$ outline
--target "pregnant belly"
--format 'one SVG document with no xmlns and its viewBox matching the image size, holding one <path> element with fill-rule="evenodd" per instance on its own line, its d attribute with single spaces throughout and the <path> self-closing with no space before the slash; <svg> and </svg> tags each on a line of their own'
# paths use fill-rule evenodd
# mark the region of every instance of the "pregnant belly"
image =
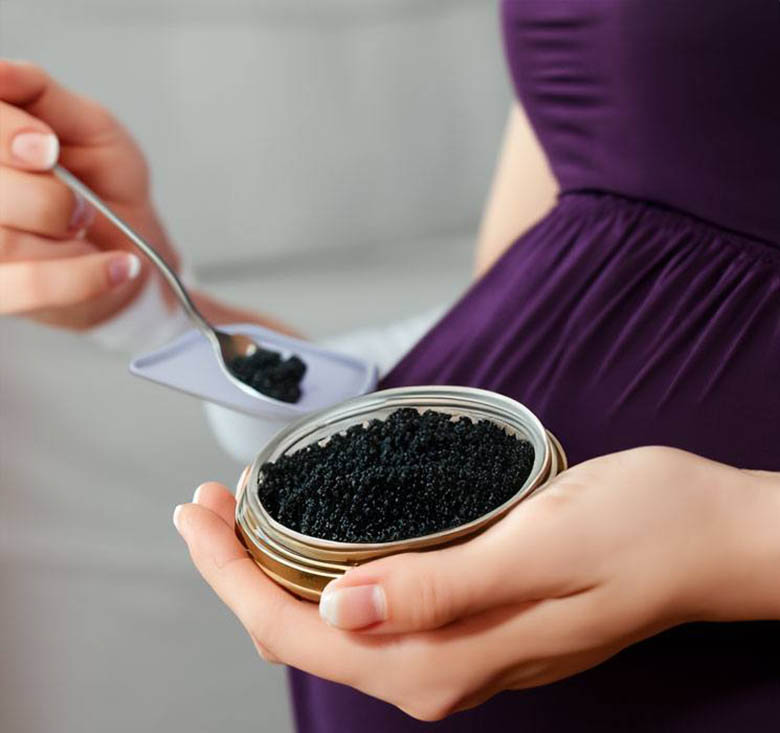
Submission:
<svg viewBox="0 0 780 733">
<path fill-rule="evenodd" d="M 780 471 L 780 455 L 776 441 L 780 414 L 780 249 L 724 232 L 685 215 L 606 194 L 567 194 L 547 217 L 519 239 L 383 381 L 385 387 L 413 384 L 455 384 L 493 389 L 526 403 L 561 440 L 572 461 L 643 444 L 671 445 L 736 465 Z"/>
</svg>

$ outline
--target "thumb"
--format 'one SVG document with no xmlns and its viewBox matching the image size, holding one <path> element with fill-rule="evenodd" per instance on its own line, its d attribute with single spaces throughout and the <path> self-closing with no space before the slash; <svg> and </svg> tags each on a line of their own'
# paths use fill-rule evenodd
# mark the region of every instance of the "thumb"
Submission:
<svg viewBox="0 0 780 733">
<path fill-rule="evenodd" d="M 506 582 L 502 582 L 503 571 L 491 559 L 492 553 L 483 543 L 473 541 L 441 550 L 397 555 L 354 568 L 327 586 L 320 600 L 320 615 L 329 624 L 345 630 L 363 630 L 378 633 L 397 633 L 434 629 L 492 606 L 510 602 L 513 591 Z"/>
<path fill-rule="evenodd" d="M 541 502 L 529 501 L 482 534 L 466 542 L 440 550 L 395 555 L 353 568 L 327 586 L 320 600 L 320 614 L 327 623 L 346 630 L 359 630 L 374 633 L 395 633 L 430 630 L 471 615 L 503 605 L 518 604 L 567 595 L 578 591 L 581 580 L 575 570 L 576 547 L 560 538 L 567 536 L 548 511 L 540 512 Z"/>
<path fill-rule="evenodd" d="M 386 633 L 403 632 L 437 628 L 461 616 L 468 615 L 478 603 L 479 594 L 489 589 L 492 580 L 486 575 L 476 572 L 476 560 L 467 565 L 468 554 L 458 547 L 445 550 L 403 554 L 383 559 L 352 569 L 326 587 L 320 600 L 320 614 L 327 623 L 345 630 L 368 630 Z"/>
</svg>

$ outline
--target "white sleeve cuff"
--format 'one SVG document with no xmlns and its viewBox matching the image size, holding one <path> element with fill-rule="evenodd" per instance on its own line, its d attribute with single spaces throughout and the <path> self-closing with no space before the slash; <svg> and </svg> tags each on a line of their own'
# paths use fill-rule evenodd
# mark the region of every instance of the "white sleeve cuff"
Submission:
<svg viewBox="0 0 780 733">
<path fill-rule="evenodd" d="M 395 365 L 443 315 L 447 306 L 439 306 L 409 318 L 380 326 L 362 328 L 319 340 L 320 345 L 376 364 L 381 377 L 388 373 Z"/>
</svg>

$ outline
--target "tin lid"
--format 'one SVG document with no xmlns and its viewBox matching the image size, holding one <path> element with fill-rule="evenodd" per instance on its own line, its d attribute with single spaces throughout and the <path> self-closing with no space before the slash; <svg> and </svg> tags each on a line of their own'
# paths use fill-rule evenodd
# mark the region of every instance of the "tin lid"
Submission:
<svg viewBox="0 0 780 733">
<path fill-rule="evenodd" d="M 308 366 L 301 385 L 302 396 L 298 404 L 284 403 L 261 394 L 251 395 L 237 387 L 221 370 L 209 343 L 199 331 L 191 330 L 172 342 L 152 352 L 135 358 L 129 366 L 130 372 L 135 375 L 219 405 L 251 415 L 290 420 L 372 390 L 378 381 L 376 365 L 252 324 L 233 324 L 219 328 L 230 333 L 243 332 L 253 336 L 262 347 L 278 351 L 285 357 L 298 354 Z"/>
</svg>

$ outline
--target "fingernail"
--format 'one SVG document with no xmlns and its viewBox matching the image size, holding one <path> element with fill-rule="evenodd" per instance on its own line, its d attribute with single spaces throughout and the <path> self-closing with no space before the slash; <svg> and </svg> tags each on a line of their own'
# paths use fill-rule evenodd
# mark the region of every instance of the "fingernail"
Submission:
<svg viewBox="0 0 780 733">
<path fill-rule="evenodd" d="M 24 132 L 16 135 L 11 142 L 11 153 L 21 162 L 39 169 L 49 169 L 56 163 L 59 153 L 59 142 L 56 136 L 50 133 L 30 132 Z"/>
<path fill-rule="evenodd" d="M 203 488 L 204 484 L 200 484 L 196 489 L 193 495 L 192 502 L 194 503 L 198 503 L 202 487 Z"/>
<path fill-rule="evenodd" d="M 385 593 L 382 587 L 378 585 L 351 586 L 343 589 L 330 589 L 326 587 L 320 599 L 319 610 L 322 619 L 330 625 L 343 629 L 351 630 L 365 628 L 387 619 L 387 606 Z"/>
<path fill-rule="evenodd" d="M 173 515 L 173 523 L 178 532 L 181 534 L 181 530 L 179 522 L 180 514 L 182 509 L 182 505 L 177 505 L 174 510 Z"/>
<path fill-rule="evenodd" d="M 135 254 L 125 254 L 112 259 L 108 265 L 109 279 L 112 286 L 116 286 L 133 279 L 140 273 L 141 267 L 140 259 Z"/>
<path fill-rule="evenodd" d="M 75 203 L 69 224 L 69 230 L 79 232 L 86 229 L 92 222 L 95 216 L 95 210 L 80 194 L 73 192 Z"/>
</svg>

